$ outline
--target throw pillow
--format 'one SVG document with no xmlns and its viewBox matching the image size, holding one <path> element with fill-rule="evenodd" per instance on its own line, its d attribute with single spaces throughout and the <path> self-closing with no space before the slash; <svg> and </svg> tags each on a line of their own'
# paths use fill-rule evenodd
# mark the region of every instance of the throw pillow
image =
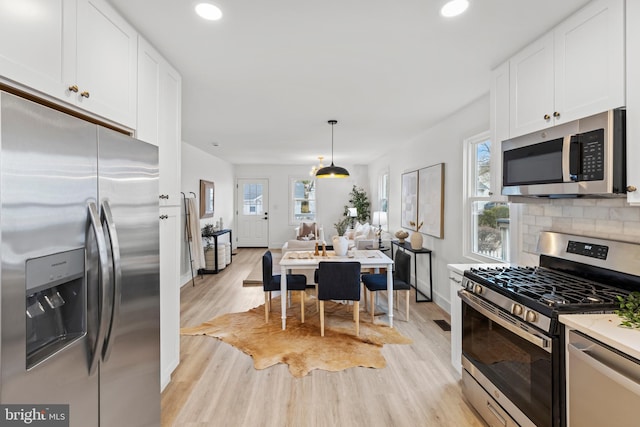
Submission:
<svg viewBox="0 0 640 427">
<path fill-rule="evenodd" d="M 298 240 L 308 240 L 315 239 L 316 237 L 316 224 L 315 222 L 311 223 L 307 223 L 303 222 L 300 226 L 299 237 L 298 235 Z"/>
</svg>

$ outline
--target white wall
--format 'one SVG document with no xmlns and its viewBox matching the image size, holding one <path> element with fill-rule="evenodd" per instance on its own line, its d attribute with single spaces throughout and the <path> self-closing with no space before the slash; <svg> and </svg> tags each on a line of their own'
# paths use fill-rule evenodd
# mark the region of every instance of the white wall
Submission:
<svg viewBox="0 0 640 427">
<path fill-rule="evenodd" d="M 391 234 L 400 229 L 401 210 L 400 206 L 401 180 L 402 173 L 441 163 L 445 163 L 444 217 L 444 239 L 439 239 L 425 235 L 423 246 L 433 251 L 433 298 L 436 303 L 448 311 L 450 306 L 447 263 L 473 262 L 462 256 L 462 190 L 463 140 L 489 129 L 489 95 L 487 94 L 452 115 L 448 118 L 407 143 L 398 145 L 398 141 L 388 142 L 394 148 L 369 165 L 370 176 L 371 200 L 377 201 L 378 177 L 381 172 L 388 170 L 390 175 L 389 216 L 389 230 Z M 418 277 L 420 289 L 428 289 L 428 256 L 421 254 L 418 258 Z"/>
<path fill-rule="evenodd" d="M 214 182 L 214 217 L 201 219 L 201 227 L 208 223 L 214 223 L 222 217 L 224 228 L 234 228 L 234 214 L 235 210 L 234 201 L 235 173 L 233 165 L 183 141 L 181 155 L 181 191 L 188 195 L 192 192 L 196 194 L 199 202 L 200 179 Z M 188 252 L 184 237 L 184 219 L 183 217 L 181 236 L 181 281 L 183 285 L 191 280 L 191 275 Z"/>
<path fill-rule="evenodd" d="M 257 178 L 267 179 L 269 183 L 269 204 L 267 212 L 269 213 L 269 248 L 280 248 L 286 241 L 295 237 L 294 229 L 298 224 L 289 222 L 289 184 L 290 178 L 309 178 L 309 172 L 312 164 L 300 166 L 282 165 L 235 165 L 236 179 Z M 354 185 L 364 188 L 370 196 L 367 166 L 357 165 L 339 164 L 350 172 L 350 177 L 343 179 L 316 179 L 317 223 L 323 226 L 326 240 L 330 239 L 336 232 L 333 224 L 342 218 L 344 205 L 348 204 L 349 194 Z"/>
</svg>

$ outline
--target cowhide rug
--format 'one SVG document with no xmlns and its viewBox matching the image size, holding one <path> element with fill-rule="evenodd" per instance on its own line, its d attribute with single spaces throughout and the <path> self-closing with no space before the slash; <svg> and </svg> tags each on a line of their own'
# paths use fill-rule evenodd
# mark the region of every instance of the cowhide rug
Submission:
<svg viewBox="0 0 640 427">
<path fill-rule="evenodd" d="M 307 298 L 304 324 L 300 322 L 300 312 L 299 301 L 296 294 L 292 305 L 287 311 L 287 330 L 281 330 L 280 297 L 273 298 L 269 324 L 264 321 L 264 304 L 243 313 L 232 313 L 219 316 L 198 326 L 180 329 L 182 335 L 204 335 L 217 338 L 239 349 L 253 358 L 255 368 L 261 370 L 279 363 L 289 364 L 289 370 L 294 377 L 303 377 L 315 368 L 330 371 L 338 371 L 357 366 L 376 368 L 386 367 L 386 362 L 380 351 L 384 344 L 411 344 L 412 340 L 400 334 L 397 330 L 382 324 L 371 324 L 369 315 L 360 312 L 360 335 L 355 337 L 355 328 L 351 306 L 328 301 L 325 304 L 325 337 L 320 337 L 320 322 L 315 299 Z"/>
</svg>

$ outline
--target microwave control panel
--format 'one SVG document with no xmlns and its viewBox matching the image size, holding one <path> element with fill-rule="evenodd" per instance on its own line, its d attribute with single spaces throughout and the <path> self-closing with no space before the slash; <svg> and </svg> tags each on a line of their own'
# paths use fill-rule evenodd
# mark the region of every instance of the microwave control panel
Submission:
<svg viewBox="0 0 640 427">
<path fill-rule="evenodd" d="M 576 181 L 592 181 L 604 179 L 604 129 L 598 129 L 593 131 L 578 135 L 580 147 L 580 172 Z"/>
</svg>

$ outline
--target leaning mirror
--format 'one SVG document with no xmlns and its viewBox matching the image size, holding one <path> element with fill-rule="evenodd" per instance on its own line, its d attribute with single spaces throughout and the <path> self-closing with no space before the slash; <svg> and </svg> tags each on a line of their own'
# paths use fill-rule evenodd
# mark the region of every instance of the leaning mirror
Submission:
<svg viewBox="0 0 640 427">
<path fill-rule="evenodd" d="M 213 217 L 214 213 L 214 183 L 209 181 L 200 180 L 200 217 L 203 218 Z"/>
</svg>

